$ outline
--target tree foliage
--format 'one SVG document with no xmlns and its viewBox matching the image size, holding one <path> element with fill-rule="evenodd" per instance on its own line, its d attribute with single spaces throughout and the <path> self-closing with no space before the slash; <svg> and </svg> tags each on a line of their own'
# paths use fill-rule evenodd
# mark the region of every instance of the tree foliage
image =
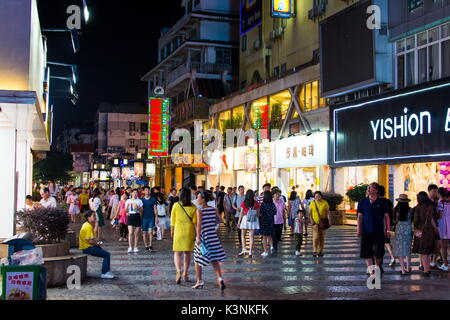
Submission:
<svg viewBox="0 0 450 320">
<path fill-rule="evenodd" d="M 47 158 L 38 162 L 34 166 L 34 179 L 36 182 L 43 183 L 53 180 L 64 184 L 70 181 L 72 178 L 69 172 L 73 170 L 73 159 L 71 155 L 62 153 L 54 152 L 50 152 L 47 154 Z"/>
</svg>

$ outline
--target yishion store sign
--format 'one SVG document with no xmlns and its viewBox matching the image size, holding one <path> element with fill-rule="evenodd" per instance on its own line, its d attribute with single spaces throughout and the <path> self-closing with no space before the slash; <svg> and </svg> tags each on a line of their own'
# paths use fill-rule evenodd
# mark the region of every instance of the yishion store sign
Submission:
<svg viewBox="0 0 450 320">
<path fill-rule="evenodd" d="M 334 147 L 334 163 L 339 164 L 379 162 L 388 161 L 399 161 L 408 159 L 435 160 L 439 158 L 450 158 L 450 82 L 408 92 L 395 92 L 375 100 L 353 105 L 339 107 L 333 111 L 334 133 L 332 138 Z"/>
</svg>

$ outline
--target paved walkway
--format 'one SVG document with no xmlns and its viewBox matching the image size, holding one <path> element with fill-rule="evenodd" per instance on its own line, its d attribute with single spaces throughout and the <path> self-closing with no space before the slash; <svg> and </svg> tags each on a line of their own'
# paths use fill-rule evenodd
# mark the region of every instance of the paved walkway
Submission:
<svg viewBox="0 0 450 320">
<path fill-rule="evenodd" d="M 450 299 L 450 274 L 442 272 L 434 272 L 431 278 L 424 278 L 418 270 L 418 259 L 414 257 L 414 270 L 411 276 L 400 277 L 398 266 L 394 268 L 386 267 L 381 290 L 369 290 L 366 286 L 366 268 L 363 261 L 359 259 L 359 241 L 355 235 L 355 228 L 350 226 L 335 226 L 327 232 L 325 257 L 321 259 L 313 259 L 311 235 L 304 247 L 305 257 L 294 256 L 294 239 L 285 233 L 277 255 L 264 259 L 259 256 L 261 246 L 258 240 L 257 251 L 258 255 L 252 259 L 238 257 L 239 245 L 235 232 L 230 234 L 221 228 L 221 238 L 229 259 L 223 264 L 224 277 L 228 288 L 223 294 L 219 290 L 211 267 L 204 269 L 205 290 L 191 290 L 192 283 L 179 285 L 175 285 L 175 273 L 170 239 L 154 244 L 155 253 L 141 252 L 137 254 L 127 254 L 127 244 L 118 242 L 119 236 L 108 226 L 106 232 L 106 242 L 104 247 L 112 254 L 112 270 L 118 278 L 113 280 L 103 280 L 99 278 L 102 260 L 89 257 L 88 268 L 88 279 L 82 286 L 81 290 L 71 291 L 64 287 L 47 290 L 49 300 L 146 300 L 150 299 L 173 300 L 214 300 L 218 299 L 235 300 L 292 300 L 350 300 L 373 299 L 387 300 L 398 299 L 404 300 L 421 299 Z M 193 263 L 191 269 L 191 278 L 194 278 Z M 80 227 L 76 224 L 73 229 Z"/>
</svg>

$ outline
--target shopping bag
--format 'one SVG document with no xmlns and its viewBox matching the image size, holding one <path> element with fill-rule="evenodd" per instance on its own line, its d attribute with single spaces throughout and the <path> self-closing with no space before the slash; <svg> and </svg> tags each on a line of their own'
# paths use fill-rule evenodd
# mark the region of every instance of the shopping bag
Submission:
<svg viewBox="0 0 450 320">
<path fill-rule="evenodd" d="M 162 232 L 160 227 L 158 225 L 157 230 L 157 240 L 160 241 L 162 240 Z"/>
</svg>

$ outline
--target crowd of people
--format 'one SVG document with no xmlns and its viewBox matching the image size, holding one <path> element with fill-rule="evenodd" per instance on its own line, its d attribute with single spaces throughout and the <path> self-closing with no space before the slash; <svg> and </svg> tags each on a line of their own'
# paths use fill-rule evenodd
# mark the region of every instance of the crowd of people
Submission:
<svg viewBox="0 0 450 320">
<path fill-rule="evenodd" d="M 128 242 L 128 255 L 140 252 L 139 243 L 142 236 L 144 251 L 154 252 L 154 241 L 166 239 L 168 229 L 173 243 L 174 261 L 176 272 L 176 283 L 189 282 L 189 267 L 193 256 L 195 267 L 196 283 L 192 289 L 202 289 L 205 285 L 202 279 L 202 268 L 211 264 L 217 276 L 217 284 L 222 290 L 226 288 L 220 265 L 227 258 L 219 237 L 218 228 L 223 223 L 228 233 L 235 232 L 241 247 L 238 257 L 251 258 L 255 256 L 255 235 L 262 243 L 263 250 L 260 257 L 266 258 L 277 253 L 284 232 L 295 238 L 295 246 L 292 250 L 292 254 L 299 257 L 304 256 L 303 243 L 308 234 L 308 229 L 312 231 L 313 257 L 319 259 L 324 257 L 326 233 L 332 222 L 328 203 L 321 192 L 308 190 L 302 200 L 293 187 L 287 198 L 278 187 L 266 184 L 261 192 L 246 190 L 244 186 L 226 188 L 221 186 L 207 190 L 201 187 L 184 188 L 180 190 L 172 189 L 168 193 L 161 187 L 119 188 L 112 190 L 68 187 L 60 189 L 42 188 L 40 206 L 48 208 L 56 207 L 58 202 L 67 206 L 72 222 L 77 222 L 83 215 L 85 220 L 80 232 L 80 249 L 87 254 L 103 258 L 102 278 L 108 279 L 115 278 L 110 269 L 110 254 L 100 247 L 104 244 L 103 229 L 107 222 L 116 230 L 119 242 Z M 366 197 L 358 203 L 358 215 L 357 234 L 361 239 L 361 258 L 366 261 L 369 275 L 374 275 L 377 266 L 383 275 L 383 261 L 387 250 L 391 259 L 389 264 L 392 268 L 398 260 L 401 275 L 411 274 L 411 254 L 420 255 L 420 270 L 429 276 L 432 269 L 448 271 L 447 253 L 450 236 L 450 199 L 448 190 L 431 185 L 428 191 L 419 193 L 417 197 L 418 205 L 412 209 L 407 195 L 400 195 L 395 206 L 385 195 L 385 188 L 374 182 L 368 188 Z M 31 197 L 27 197 L 27 209 L 33 209 Z"/>
<path fill-rule="evenodd" d="M 372 183 L 367 190 L 367 197 L 360 201 L 358 207 L 358 220 L 357 233 L 361 240 L 361 258 L 366 260 L 369 275 L 375 275 L 377 267 L 384 274 L 383 261 L 387 249 L 391 258 L 390 267 L 394 266 L 398 257 L 400 266 L 400 275 L 405 276 L 412 273 L 411 258 L 412 254 L 419 254 L 420 262 L 419 270 L 427 276 L 431 276 L 431 269 L 448 272 L 448 245 L 450 237 L 450 192 L 446 189 L 431 184 L 428 188 L 428 193 L 424 191 L 417 194 L 417 205 L 412 209 L 410 205 L 411 201 L 406 194 L 402 194 L 396 199 L 397 203 L 395 208 L 391 200 L 385 198 L 385 188 L 376 183 Z"/>
</svg>

